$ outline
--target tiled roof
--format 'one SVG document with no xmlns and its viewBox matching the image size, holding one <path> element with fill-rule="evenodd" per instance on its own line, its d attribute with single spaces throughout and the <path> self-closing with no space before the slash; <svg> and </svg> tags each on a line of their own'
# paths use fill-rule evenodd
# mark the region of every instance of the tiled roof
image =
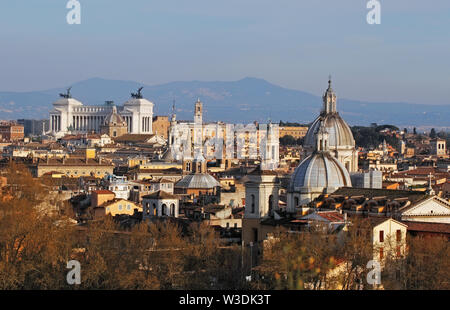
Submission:
<svg viewBox="0 0 450 310">
<path fill-rule="evenodd" d="M 111 205 L 117 202 L 122 201 L 135 205 L 135 203 L 131 201 L 121 198 L 114 198 L 116 199 L 110 200 L 102 204 L 101 207 L 106 207 Z"/>
<path fill-rule="evenodd" d="M 174 195 L 161 190 L 154 193 L 147 195 L 146 195 L 141 198 L 146 199 L 177 199 L 179 198 L 175 195 Z"/>
<path fill-rule="evenodd" d="M 115 193 L 109 190 L 95 190 L 93 191 L 92 192 L 92 193 L 101 194 L 113 194 Z"/>
<path fill-rule="evenodd" d="M 253 175 L 275 175 L 276 177 L 277 173 L 275 171 L 269 170 L 262 170 L 260 166 L 257 166 L 253 171 L 248 174 Z"/>
<path fill-rule="evenodd" d="M 402 223 L 406 224 L 408 227 L 408 231 L 423 232 L 428 232 L 441 233 L 450 234 L 450 224 L 438 223 L 421 222 L 409 221 L 403 221 Z"/>
<path fill-rule="evenodd" d="M 333 197 L 334 195 L 349 196 L 347 197 L 357 196 L 363 196 L 367 198 L 371 199 L 375 197 L 384 197 L 384 196 L 388 199 L 407 198 L 412 202 L 416 202 L 426 197 L 426 193 L 415 191 L 399 190 L 379 189 L 357 188 L 344 187 L 339 189 L 332 193 Z"/>
<path fill-rule="evenodd" d="M 115 138 L 114 139 L 115 142 L 137 142 L 144 143 L 154 136 L 154 134 L 126 134 L 119 137 Z"/>
<path fill-rule="evenodd" d="M 317 215 L 331 222 L 343 222 L 344 220 L 344 215 L 336 211 L 329 211 L 331 212 L 326 211 L 324 212 L 317 212 Z"/>
</svg>

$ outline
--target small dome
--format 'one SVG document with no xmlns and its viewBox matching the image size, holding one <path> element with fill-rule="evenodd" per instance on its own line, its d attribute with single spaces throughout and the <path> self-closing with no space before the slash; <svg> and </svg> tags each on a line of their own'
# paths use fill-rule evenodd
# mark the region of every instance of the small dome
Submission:
<svg viewBox="0 0 450 310">
<path fill-rule="evenodd" d="M 117 113 L 117 109 L 116 106 L 113 106 L 112 111 L 105 119 L 104 121 L 104 125 L 109 126 L 115 126 L 126 125 L 126 123 L 121 116 Z"/>
<path fill-rule="evenodd" d="M 178 182 L 175 186 L 175 187 L 179 188 L 202 189 L 211 189 L 217 187 L 221 187 L 221 184 L 212 176 L 208 174 L 191 174 L 186 176 Z"/>
<path fill-rule="evenodd" d="M 321 115 L 312 123 L 305 136 L 304 141 L 304 147 L 315 147 L 317 144 L 316 137 L 317 139 L 317 134 L 316 134 L 321 126 L 325 128 L 328 133 L 328 143 L 330 151 L 342 149 L 350 149 L 355 147 L 355 142 L 350 128 L 346 122 L 342 119 L 338 113 L 329 114 Z"/>
<path fill-rule="evenodd" d="M 303 188 L 315 189 L 320 188 L 334 190 L 341 187 L 347 186 L 351 186 L 351 181 L 349 173 L 343 165 L 333 156 L 327 152 L 315 152 L 302 161 L 293 173 L 289 189 L 292 191 L 299 191 Z"/>
</svg>

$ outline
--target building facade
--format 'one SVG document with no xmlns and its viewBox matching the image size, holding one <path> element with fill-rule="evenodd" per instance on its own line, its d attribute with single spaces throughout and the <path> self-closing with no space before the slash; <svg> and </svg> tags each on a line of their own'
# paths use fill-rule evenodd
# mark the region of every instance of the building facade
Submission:
<svg viewBox="0 0 450 310">
<path fill-rule="evenodd" d="M 15 141 L 20 140 L 24 138 L 24 126 L 13 122 L 6 122 L 4 123 L 0 123 L 0 140 L 13 141 Z"/>
<path fill-rule="evenodd" d="M 246 159 L 259 159 L 263 164 L 265 169 L 275 170 L 278 166 L 279 160 L 279 132 L 277 124 L 260 124 L 254 123 L 245 125 L 239 124 L 226 124 L 221 122 L 213 123 L 204 123 L 203 116 L 203 103 L 198 99 L 194 107 L 194 122 L 177 122 L 175 112 L 173 112 L 170 123 L 169 134 L 169 148 L 170 152 L 164 156 L 172 161 L 181 161 L 195 158 L 199 156 L 203 156 L 208 160 L 217 160 L 222 168 L 227 168 L 231 167 L 231 162 L 235 159 L 241 160 Z"/>
<path fill-rule="evenodd" d="M 102 106 L 86 106 L 81 102 L 73 98 L 69 91 L 65 94 L 60 94 L 61 98 L 53 103 L 53 108 L 50 112 L 50 129 L 49 133 L 57 137 L 61 137 L 68 133 L 85 133 L 94 131 L 99 132 L 107 117 L 112 114 L 114 105 L 109 102 Z M 128 133 L 139 134 L 153 134 L 152 124 L 154 104 L 146 99 L 143 98 L 140 89 L 137 94 L 132 94 L 132 98 L 120 106 L 116 108 L 118 113 L 126 123 Z"/>
<path fill-rule="evenodd" d="M 302 138 L 307 134 L 308 128 L 309 127 L 297 126 L 288 126 L 284 127 L 280 127 L 279 130 L 279 137 L 281 138 L 285 136 L 291 136 L 296 139 L 298 139 Z"/>
</svg>

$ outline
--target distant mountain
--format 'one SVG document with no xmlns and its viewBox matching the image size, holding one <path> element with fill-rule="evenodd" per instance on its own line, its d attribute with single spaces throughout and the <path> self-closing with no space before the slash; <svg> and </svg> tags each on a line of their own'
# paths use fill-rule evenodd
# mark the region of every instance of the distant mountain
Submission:
<svg viewBox="0 0 450 310">
<path fill-rule="evenodd" d="M 155 115 L 169 115 L 173 100 L 176 100 L 177 118 L 187 120 L 192 119 L 194 103 L 199 97 L 204 104 L 205 115 L 204 119 L 208 121 L 241 122 L 247 123 L 254 121 L 266 122 L 270 119 L 274 122 L 281 120 L 285 121 L 305 123 L 311 122 L 318 114 L 322 106 L 320 97 L 301 91 L 287 89 L 256 78 L 245 78 L 237 81 L 225 82 L 204 82 L 200 81 L 180 82 L 173 82 L 160 85 L 151 86 L 131 81 L 108 80 L 99 78 L 92 78 L 72 85 L 72 96 L 87 105 L 101 105 L 107 100 L 114 100 L 119 106 L 130 98 L 130 93 L 136 91 L 139 87 L 144 86 L 143 95 L 155 103 Z M 393 124 L 399 126 L 421 126 L 450 127 L 450 105 L 433 105 L 402 103 L 386 103 L 364 102 L 338 98 L 338 111 L 350 125 L 367 125 L 374 122 L 380 124 Z M 0 92 L 0 119 L 39 118 L 47 118 L 53 102 L 58 99 L 58 94 L 66 89 L 58 88 L 49 90 L 30 92 Z"/>
</svg>

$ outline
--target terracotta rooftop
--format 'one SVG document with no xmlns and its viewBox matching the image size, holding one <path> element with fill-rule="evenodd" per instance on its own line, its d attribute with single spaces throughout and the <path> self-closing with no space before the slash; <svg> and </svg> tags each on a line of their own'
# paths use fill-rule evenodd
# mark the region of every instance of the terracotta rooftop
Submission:
<svg viewBox="0 0 450 310">
<path fill-rule="evenodd" d="M 154 134 L 126 134 L 119 137 L 115 138 L 114 139 L 115 142 L 124 143 L 129 142 L 144 143 L 154 136 Z"/>
<path fill-rule="evenodd" d="M 145 199 L 177 199 L 179 198 L 175 195 L 174 195 L 161 190 L 154 193 L 146 195 L 141 198 Z"/>
<path fill-rule="evenodd" d="M 344 215 L 336 211 L 326 211 L 322 212 L 318 211 L 320 212 L 315 213 L 319 216 L 331 222 L 343 222 L 344 220 Z"/>
<path fill-rule="evenodd" d="M 438 223 L 420 222 L 406 221 L 401 222 L 405 224 L 408 226 L 408 231 L 421 232 L 426 232 L 441 233 L 450 234 L 450 224 Z"/>
<path fill-rule="evenodd" d="M 115 193 L 109 190 L 95 190 L 93 191 L 92 192 L 92 193 L 101 194 L 113 194 Z"/>
<path fill-rule="evenodd" d="M 371 199 L 381 197 L 386 197 L 387 199 L 391 199 L 408 198 L 411 202 L 415 202 L 420 200 L 426 197 L 425 193 L 417 191 L 398 190 L 382 189 L 377 189 L 357 188 L 343 187 L 334 192 L 329 196 L 334 196 L 338 195 L 351 197 L 354 196 L 362 196 Z"/>
</svg>

